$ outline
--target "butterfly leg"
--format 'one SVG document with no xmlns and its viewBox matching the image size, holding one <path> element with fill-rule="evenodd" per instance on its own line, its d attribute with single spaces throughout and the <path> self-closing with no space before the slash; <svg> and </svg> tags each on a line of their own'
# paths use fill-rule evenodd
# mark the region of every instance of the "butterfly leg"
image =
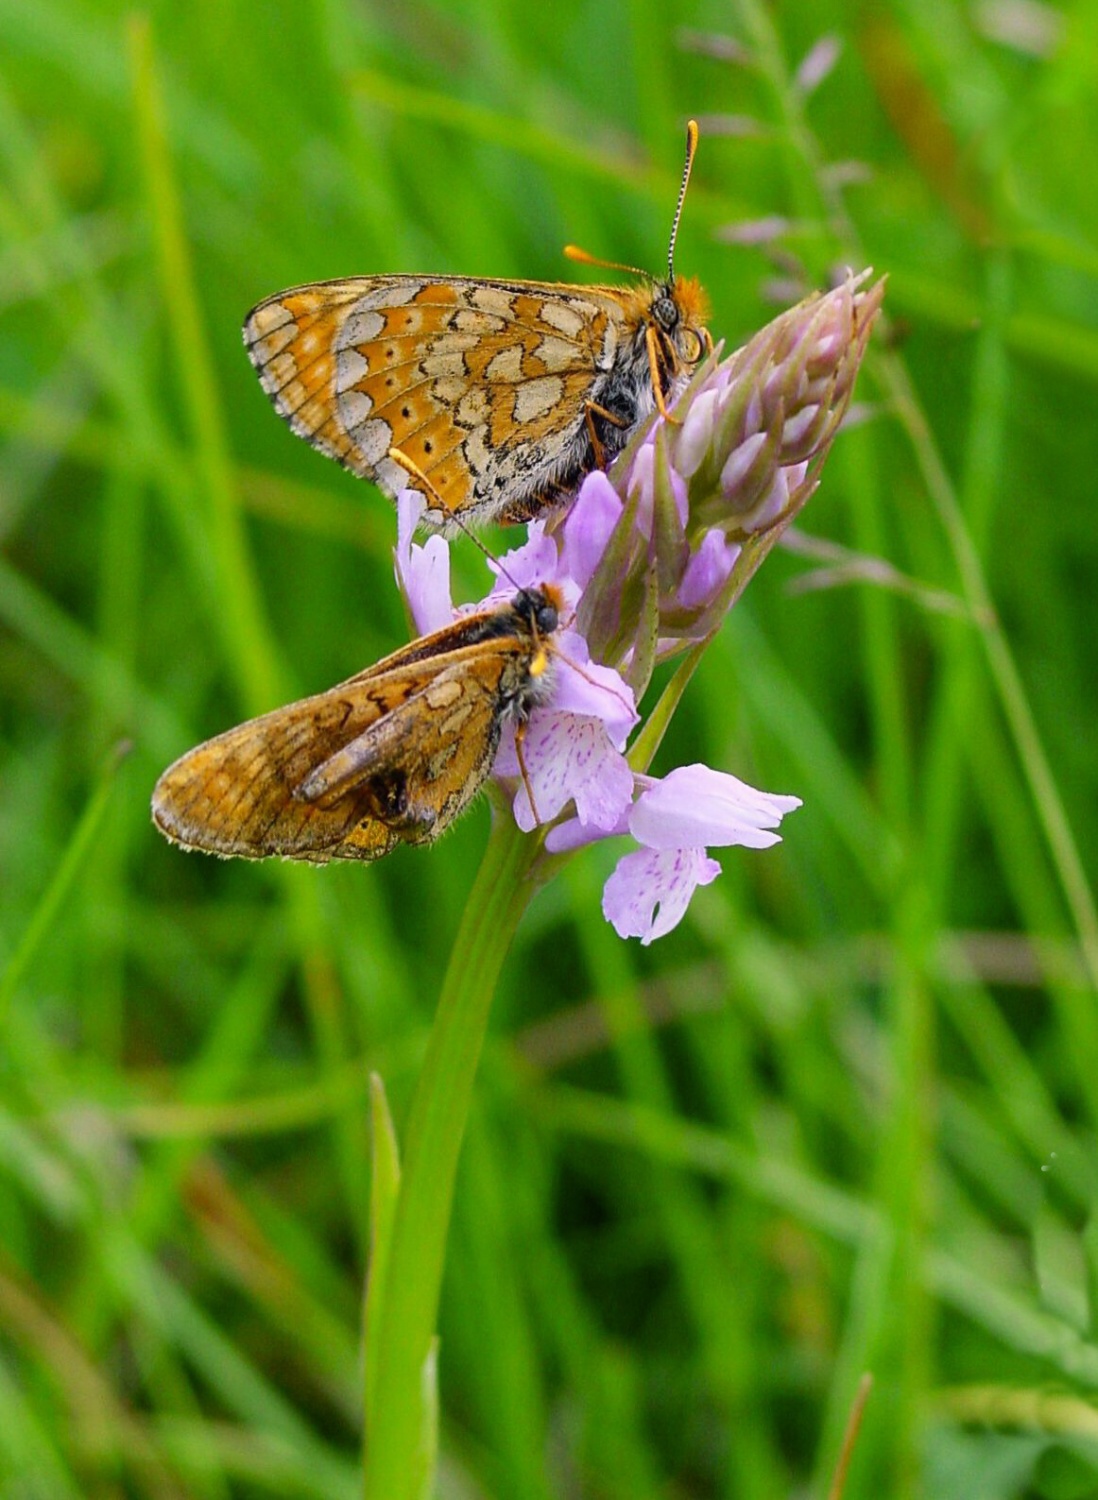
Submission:
<svg viewBox="0 0 1098 1500">
<path fill-rule="evenodd" d="M 541 820 L 537 808 L 531 783 L 529 777 L 523 750 L 527 727 L 526 722 L 519 722 L 516 726 L 514 735 L 516 756 L 522 781 L 527 794 L 536 827 L 541 825 Z"/>
<path fill-rule="evenodd" d="M 646 331 L 646 342 L 655 401 L 660 415 L 667 421 L 681 426 L 680 419 L 674 417 L 667 407 L 663 381 L 664 367 L 661 361 L 659 334 L 656 328 L 650 324 Z"/>
<path fill-rule="evenodd" d="M 602 469 L 606 467 L 606 447 L 599 435 L 594 420 L 597 415 L 616 427 L 623 428 L 628 425 L 627 421 L 619 415 L 592 401 L 586 401 L 584 405 L 585 422 L 595 462 L 595 467 Z"/>
</svg>

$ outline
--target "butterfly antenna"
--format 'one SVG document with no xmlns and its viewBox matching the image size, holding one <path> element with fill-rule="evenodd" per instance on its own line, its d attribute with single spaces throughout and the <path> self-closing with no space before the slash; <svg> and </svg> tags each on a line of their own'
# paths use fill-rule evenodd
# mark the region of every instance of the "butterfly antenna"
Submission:
<svg viewBox="0 0 1098 1500">
<path fill-rule="evenodd" d="M 509 584 L 519 593 L 525 592 L 498 559 L 443 498 L 437 488 L 421 468 L 410 457 L 397 447 L 390 447 L 388 457 L 408 474 L 409 478 L 414 481 L 449 519 L 482 553 L 488 561 Z"/>
<path fill-rule="evenodd" d="M 671 231 L 668 255 L 668 273 L 669 281 L 674 284 L 673 258 L 679 225 L 699 138 L 699 128 L 696 120 L 691 119 L 687 125 L 687 135 L 686 154 L 682 179 Z"/>
<path fill-rule="evenodd" d="M 653 279 L 650 273 L 639 268 L 625 264 L 611 261 L 597 257 L 577 246 L 569 244 L 562 249 L 565 257 L 575 262 L 587 265 L 624 272 L 638 276 L 649 282 Z"/>
<path fill-rule="evenodd" d="M 699 137 L 699 126 L 692 118 L 687 125 L 687 139 L 686 156 L 680 189 L 672 226 L 668 256 L 668 276 L 670 282 L 674 283 L 673 257 L 679 224 Z M 569 244 L 562 249 L 565 257 L 577 263 L 608 269 L 616 270 L 635 275 L 649 281 L 656 280 L 650 273 L 637 267 L 597 257 L 577 245 Z"/>
</svg>

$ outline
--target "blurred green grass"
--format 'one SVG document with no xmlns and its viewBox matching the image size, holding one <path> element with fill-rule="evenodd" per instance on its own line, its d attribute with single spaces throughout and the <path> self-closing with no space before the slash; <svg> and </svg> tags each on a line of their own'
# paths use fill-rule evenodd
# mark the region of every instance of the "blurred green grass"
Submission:
<svg viewBox="0 0 1098 1500">
<path fill-rule="evenodd" d="M 646 952 L 617 942 L 598 912 L 609 856 L 591 850 L 534 904 L 506 971 L 459 1183 L 442 1313 L 442 1494 L 822 1497 L 861 1370 L 877 1376 L 846 1494 L 1080 1498 L 1098 1491 L 1095 926 L 1086 880 L 1098 815 L 1095 695 L 1098 205 L 1083 164 L 1095 135 L 1095 22 L 1088 8 L 802 5 L 773 16 L 757 7 L 557 6 L 152 5 L 137 22 L 101 0 L 0 1 L 0 1487 L 4 1495 L 342 1496 L 358 1489 L 359 1315 L 368 1197 L 368 1070 L 384 1076 L 399 1124 L 486 823 L 482 808 L 435 850 L 400 852 L 376 868 L 315 872 L 186 858 L 150 830 L 146 801 L 156 774 L 181 750 L 256 709 L 338 680 L 406 637 L 390 570 L 391 508 L 286 431 L 260 392 L 238 342 L 242 313 L 261 296 L 295 282 L 374 269 L 565 277 L 564 241 L 636 265 L 661 265 L 687 113 L 754 117 L 757 133 L 704 136 L 677 257 L 712 293 L 714 333 L 735 343 L 770 315 L 765 254 L 714 239 L 722 224 L 783 213 L 810 285 L 848 263 L 888 272 L 891 327 L 858 387 L 874 418 L 843 433 L 801 529 L 887 563 L 921 588 L 840 583 L 789 551 L 771 558 L 694 680 L 663 753 L 667 765 L 699 758 L 805 800 L 777 851 L 729 855 L 681 929 Z M 757 59 L 745 69 L 681 48 L 677 25 L 733 32 Z M 790 72 L 822 32 L 844 43 L 835 73 L 805 102 Z M 824 162 L 872 167 L 839 201 Z M 459 545 L 458 575 L 472 595 L 483 564 Z M 952 614 L 929 608 L 930 589 L 962 601 Z"/>
</svg>

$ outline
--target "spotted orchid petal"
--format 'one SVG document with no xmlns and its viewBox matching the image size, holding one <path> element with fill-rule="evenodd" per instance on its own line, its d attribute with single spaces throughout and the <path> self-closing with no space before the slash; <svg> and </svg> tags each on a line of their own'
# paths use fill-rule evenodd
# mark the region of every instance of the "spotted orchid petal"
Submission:
<svg viewBox="0 0 1098 1500">
<path fill-rule="evenodd" d="M 696 888 L 712 882 L 720 872 L 720 865 L 698 848 L 658 850 L 644 848 L 622 856 L 603 889 L 602 913 L 622 938 L 635 937 L 645 946 L 671 931 L 682 919 Z"/>
<path fill-rule="evenodd" d="M 528 724 L 522 746 L 522 757 L 535 806 L 531 808 L 526 782 L 521 780 L 514 801 L 514 814 L 519 827 L 526 831 L 556 818 L 571 802 L 580 823 L 605 832 L 619 823 L 633 796 L 633 775 L 626 761 L 612 743 L 601 719 L 546 708 L 535 713 Z M 522 778 L 512 729 L 509 725 L 497 756 L 496 773 Z"/>
</svg>

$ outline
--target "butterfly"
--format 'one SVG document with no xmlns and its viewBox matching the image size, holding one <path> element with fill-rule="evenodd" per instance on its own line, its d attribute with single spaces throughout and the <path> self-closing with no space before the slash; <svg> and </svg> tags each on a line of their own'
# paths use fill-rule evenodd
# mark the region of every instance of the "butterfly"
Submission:
<svg viewBox="0 0 1098 1500">
<path fill-rule="evenodd" d="M 552 639 L 564 604 L 555 585 L 520 589 L 511 600 L 465 616 L 413 642 L 335 687 L 234 727 L 186 753 L 161 775 L 152 794 L 152 820 L 168 839 L 189 849 L 245 858 L 281 857 L 322 863 L 335 859 L 374 860 L 401 844 L 427 844 L 442 835 L 475 797 L 491 770 L 504 722 L 514 720 L 519 727 L 549 694 L 552 682 Z"/>
<path fill-rule="evenodd" d="M 699 131 L 689 122 L 686 160 L 671 236 L 666 279 L 619 266 L 646 279 L 640 286 L 581 285 L 405 274 L 358 277 L 301 285 L 265 299 L 247 315 L 243 341 L 265 392 L 296 434 L 358 475 L 373 481 L 392 499 L 405 487 L 426 490 L 425 525 L 444 529 L 451 521 L 521 522 L 568 498 L 588 471 L 605 466 L 623 449 L 637 424 L 657 409 L 664 415 L 682 377 L 712 348 L 706 295 L 697 281 L 674 275 L 674 245 Z M 565 253 L 591 264 L 607 264 L 569 247 Z"/>
</svg>

